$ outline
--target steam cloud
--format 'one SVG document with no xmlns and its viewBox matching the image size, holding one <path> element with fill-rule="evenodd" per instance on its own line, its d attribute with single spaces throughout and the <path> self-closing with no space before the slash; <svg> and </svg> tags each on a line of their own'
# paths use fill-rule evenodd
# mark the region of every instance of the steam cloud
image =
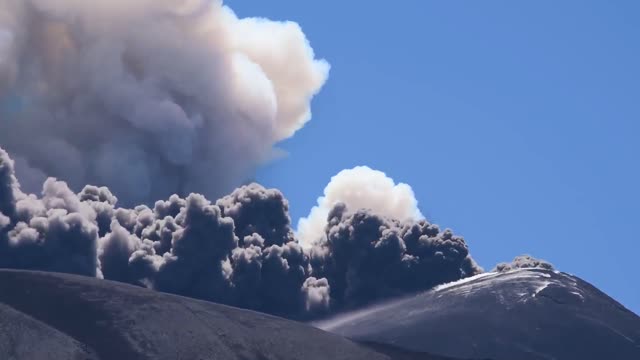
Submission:
<svg viewBox="0 0 640 360">
<path fill-rule="evenodd" d="M 303 244 L 310 245 L 322 240 L 331 210 L 337 205 L 341 203 L 352 209 L 368 209 L 380 215 L 404 221 L 421 219 L 423 217 L 417 206 L 417 201 L 410 186 L 403 183 L 397 184 L 384 173 L 365 166 L 361 166 L 342 171 L 333 177 L 330 182 L 324 190 L 324 196 L 318 198 L 318 205 L 313 208 L 308 216 L 299 220 L 298 229 L 299 238 Z"/>
<path fill-rule="evenodd" d="M 87 183 L 108 186 L 123 204 L 149 203 L 175 193 L 183 195 L 194 192 L 217 197 L 233 189 L 258 165 L 273 156 L 273 144 L 291 136 L 310 119 L 310 101 L 323 85 L 330 67 L 324 60 L 318 60 L 297 23 L 248 18 L 239 20 L 220 0 L 113 0 L 100 2 L 76 0 L 0 0 L 0 143 L 16 157 L 16 168 L 26 192 L 37 192 L 45 178 L 52 176 L 66 181 L 71 189 L 78 191 Z"/>
<path fill-rule="evenodd" d="M 435 285 L 460 279 L 482 271 L 471 258 L 465 241 L 448 230 L 442 230 L 423 219 L 414 220 L 418 213 L 414 201 L 408 201 L 404 219 L 381 215 L 372 209 L 356 208 L 352 211 L 340 201 L 329 210 L 322 237 L 309 246 L 303 247 L 292 230 L 287 201 L 280 191 L 252 184 L 241 187 L 214 203 L 199 194 L 190 194 L 185 199 L 173 194 L 165 201 L 157 201 L 152 209 L 144 204 L 133 208 L 118 207 L 116 197 L 105 187 L 85 186 L 79 194 L 73 193 L 65 182 L 49 178 L 44 183 L 41 197 L 23 193 L 15 174 L 14 161 L 0 148 L 0 267 L 73 273 L 125 282 L 154 289 L 295 318 L 308 318 L 361 305 L 391 296 L 430 288 Z"/>
</svg>

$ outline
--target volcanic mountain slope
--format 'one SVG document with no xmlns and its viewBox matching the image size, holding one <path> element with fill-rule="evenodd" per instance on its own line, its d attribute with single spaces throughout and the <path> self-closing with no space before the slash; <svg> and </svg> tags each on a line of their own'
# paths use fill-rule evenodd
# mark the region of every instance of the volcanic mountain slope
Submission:
<svg viewBox="0 0 640 360">
<path fill-rule="evenodd" d="M 0 358 L 15 360 L 38 360 L 42 359 L 61 360 L 161 359 L 172 360 L 316 360 L 334 359 L 341 360 L 445 360 L 428 354 L 405 351 L 392 352 L 387 351 L 379 352 L 307 325 L 259 313 L 157 292 L 133 286 L 99 279 L 62 274 L 8 270 L 0 270 Z"/>
<path fill-rule="evenodd" d="M 419 352 L 423 351 L 463 358 L 490 358 L 496 360 L 591 360 L 611 359 L 622 360 L 640 359 L 640 317 L 583 280 L 564 273 L 538 269 L 521 269 L 501 273 L 491 272 L 482 274 L 453 283 L 442 285 L 423 293 L 341 316 L 315 324 L 320 328 L 362 342 L 391 345 L 396 348 Z"/>
<path fill-rule="evenodd" d="M 24 359 L 65 359 L 91 360 L 98 359 L 93 352 L 74 339 L 38 321 L 3 304 L 0 304 L 0 358 L 13 360 Z"/>
</svg>

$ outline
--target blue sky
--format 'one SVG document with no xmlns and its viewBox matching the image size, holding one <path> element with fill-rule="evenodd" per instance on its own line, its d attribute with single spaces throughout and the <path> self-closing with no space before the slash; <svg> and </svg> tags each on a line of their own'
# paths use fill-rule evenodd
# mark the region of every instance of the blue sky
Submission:
<svg viewBox="0 0 640 360">
<path fill-rule="evenodd" d="M 265 185 L 281 188 L 290 201 L 293 220 L 306 216 L 332 175 L 357 165 L 369 165 L 414 188 L 421 210 L 429 219 L 466 237 L 474 257 L 486 268 L 525 252 L 549 260 L 562 270 L 584 278 L 640 314 L 640 282 L 637 278 L 640 246 L 640 83 L 640 1 L 398 1 L 394 2 L 273 0 L 267 1 L 232 0 L 225 2 L 241 16 L 262 16 L 277 20 L 291 20 L 300 23 L 318 56 L 325 58 L 333 65 L 329 81 L 313 105 L 314 119 L 301 131 L 281 146 L 291 154 L 260 171 L 257 179 Z"/>
</svg>

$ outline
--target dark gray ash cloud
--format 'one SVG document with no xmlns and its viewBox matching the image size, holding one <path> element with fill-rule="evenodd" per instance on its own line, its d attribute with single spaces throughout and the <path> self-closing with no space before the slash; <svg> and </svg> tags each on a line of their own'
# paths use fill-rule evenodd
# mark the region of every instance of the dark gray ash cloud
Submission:
<svg viewBox="0 0 640 360">
<path fill-rule="evenodd" d="M 351 307 L 363 305 L 374 300 L 381 299 L 427 289 L 436 285 L 475 275 L 482 271 L 470 257 L 467 246 L 463 238 L 455 235 L 449 229 L 441 231 L 437 225 L 431 224 L 425 220 L 403 222 L 383 217 L 364 209 L 350 212 L 344 204 L 338 204 L 330 211 L 326 233 L 326 239 L 311 249 L 314 276 L 327 278 L 330 285 L 331 298 L 341 306 Z"/>
<path fill-rule="evenodd" d="M 41 198 L 22 193 L 14 172 L 14 162 L 5 151 L 0 148 L 0 210 L 0 268 L 37 269 L 49 271 L 75 273 L 90 276 L 97 276 L 99 271 L 97 255 L 98 229 L 95 224 L 96 214 L 88 205 L 80 201 L 64 182 L 49 179 L 44 183 Z"/>
<path fill-rule="evenodd" d="M 273 189 L 266 189 L 255 183 L 238 188 L 229 195 L 219 199 L 216 203 L 222 210 L 224 216 L 230 217 L 234 220 L 236 235 L 241 239 L 254 234 L 261 234 L 265 246 L 278 245 L 280 246 L 294 240 L 294 235 L 291 225 L 288 202 L 280 191 Z"/>
<path fill-rule="evenodd" d="M 14 163 L 4 150 L 0 150 L 0 267 L 65 272 L 99 277 L 173 293 L 300 319 L 311 318 L 390 297 L 427 289 L 436 285 L 470 276 L 482 271 L 471 258 L 464 239 L 425 220 L 406 219 L 400 220 L 380 215 L 368 209 L 349 210 L 343 203 L 336 203 L 329 212 L 322 240 L 303 245 L 292 230 L 287 201 L 280 191 L 253 184 L 242 186 L 214 203 L 198 193 L 182 198 L 176 195 L 156 202 L 153 209 L 143 204 L 133 208 L 119 207 L 117 199 L 107 187 L 86 186 L 77 194 L 71 191 L 65 182 L 50 178 L 44 182 L 41 196 L 24 194 L 15 175 Z"/>
</svg>

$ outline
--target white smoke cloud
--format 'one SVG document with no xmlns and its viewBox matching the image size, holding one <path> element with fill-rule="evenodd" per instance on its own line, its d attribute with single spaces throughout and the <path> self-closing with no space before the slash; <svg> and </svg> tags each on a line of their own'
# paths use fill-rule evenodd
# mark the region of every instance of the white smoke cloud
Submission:
<svg viewBox="0 0 640 360">
<path fill-rule="evenodd" d="M 306 246 L 316 243 L 325 235 L 325 227 L 327 223 L 327 217 L 331 209 L 338 203 L 343 203 L 352 211 L 363 209 L 368 209 L 379 215 L 403 221 L 423 219 L 423 216 L 418 208 L 418 204 L 413 191 L 409 185 L 402 183 L 397 184 L 383 172 L 375 170 L 365 166 L 360 166 L 352 169 L 343 170 L 333 177 L 324 190 L 324 196 L 318 198 L 318 205 L 313 207 L 308 217 L 299 219 L 297 234 L 300 242 Z"/>
<path fill-rule="evenodd" d="M 291 22 L 275 22 L 264 19 L 240 19 L 220 1 L 202 0 L 121 0 L 99 1 L 69 0 L 0 0 L 0 144 L 21 160 L 17 170 L 25 185 L 38 183 L 43 174 L 64 179 L 77 191 L 88 183 L 108 186 L 126 204 L 152 201 L 176 193 L 198 192 L 214 197 L 233 189 L 262 162 L 270 159 L 274 144 L 291 136 L 311 118 L 310 101 L 328 78 L 329 64 L 317 59 L 300 26 Z M 30 182 L 28 174 L 37 174 L 39 179 Z"/>
</svg>

